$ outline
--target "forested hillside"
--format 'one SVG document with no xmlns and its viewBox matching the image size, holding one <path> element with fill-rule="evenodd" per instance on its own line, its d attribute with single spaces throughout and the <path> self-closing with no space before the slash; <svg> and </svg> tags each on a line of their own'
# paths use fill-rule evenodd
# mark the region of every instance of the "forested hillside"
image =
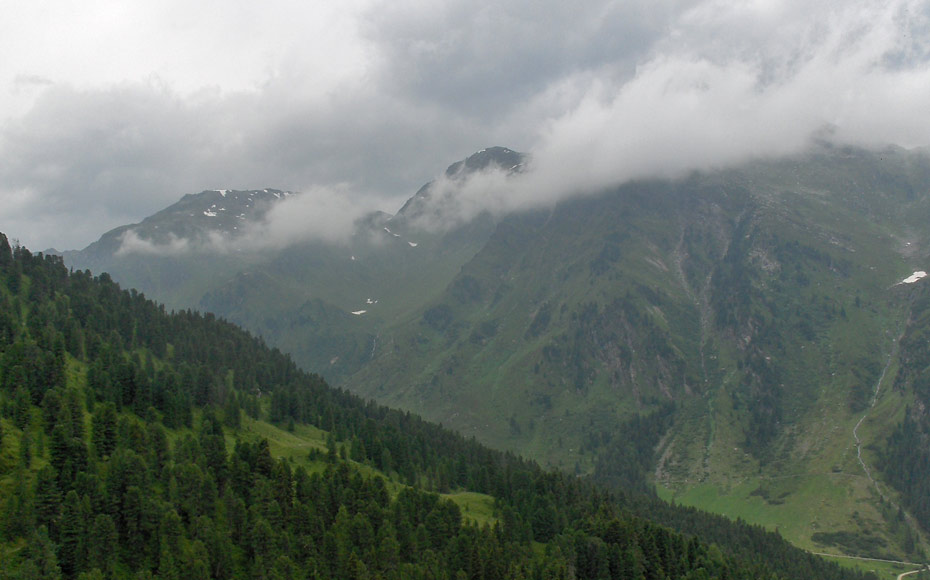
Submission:
<svg viewBox="0 0 930 580">
<path fill-rule="evenodd" d="M 588 483 L 492 450 L 410 415 L 371 404 L 327 386 L 319 377 L 302 372 L 287 358 L 229 323 L 188 311 L 170 314 L 135 291 L 123 291 L 105 275 L 67 271 L 60 259 L 13 247 L 0 235 L 0 524 L 0 578 L 649 578 L 843 578 L 856 576 L 800 551 L 761 529 L 625 496 L 614 497 Z M 255 435 L 259 427 L 273 429 L 266 418 L 291 431 L 319 427 L 326 444 L 284 457 L 272 454 L 270 441 Z M 489 496 L 494 509 L 481 520 L 441 493 L 465 490 Z M 685 534 L 635 515 L 637 510 L 654 512 Z"/>
</svg>

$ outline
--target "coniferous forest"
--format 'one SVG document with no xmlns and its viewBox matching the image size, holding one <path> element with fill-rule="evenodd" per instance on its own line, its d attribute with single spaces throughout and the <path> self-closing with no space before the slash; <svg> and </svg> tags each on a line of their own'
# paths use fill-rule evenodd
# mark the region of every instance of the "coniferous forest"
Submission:
<svg viewBox="0 0 930 580">
<path fill-rule="evenodd" d="M 761 528 L 665 504 L 628 484 L 638 469 L 635 453 L 616 452 L 616 462 L 632 464 L 628 471 L 604 464 L 599 484 L 542 468 L 509 454 L 494 451 L 412 415 L 362 401 L 299 369 L 289 358 L 227 322 L 191 311 L 169 312 L 137 292 L 123 290 L 106 275 L 67 271 L 59 257 L 34 254 L 0 236 L 0 578 L 520 578 L 663 579 L 858 578 L 863 576 L 811 556 Z M 246 423 L 268 422 L 277 426 L 312 425 L 326 433 L 326 450 L 310 449 L 301 462 L 273 454 L 269 442 L 243 429 Z M 493 515 L 480 525 L 444 494 L 463 490 L 493 497 Z"/>
</svg>

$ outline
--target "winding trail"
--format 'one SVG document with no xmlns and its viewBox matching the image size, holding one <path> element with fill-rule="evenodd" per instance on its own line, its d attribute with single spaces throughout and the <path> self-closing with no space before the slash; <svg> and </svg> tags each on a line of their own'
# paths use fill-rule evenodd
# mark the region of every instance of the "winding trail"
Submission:
<svg viewBox="0 0 930 580">
<path fill-rule="evenodd" d="M 910 566 L 926 566 L 923 564 L 914 562 L 902 561 L 888 559 L 874 558 L 836 554 L 821 552 L 809 552 L 814 555 L 838 558 L 851 559 L 863 561 L 870 561 L 887 563 Z M 911 574 L 922 570 L 925 568 L 921 568 L 913 572 L 908 572 L 905 574 Z"/>
<path fill-rule="evenodd" d="M 880 488 L 878 483 L 874 478 L 869 467 L 862 456 L 862 442 L 858 434 L 858 429 L 864 421 L 873 411 L 881 392 L 881 387 L 887 372 L 895 358 L 898 352 L 900 342 L 906 332 L 899 325 L 899 331 L 896 337 L 892 341 L 892 347 L 887 356 L 885 364 L 875 385 L 872 398 L 868 408 L 853 429 L 852 434 L 855 441 L 857 454 L 857 460 L 865 473 L 868 479 L 879 495 L 881 499 L 887 502 L 895 508 L 899 508 L 898 504 L 884 494 Z M 909 514 L 905 510 L 905 515 L 909 522 L 911 521 Z"/>
<path fill-rule="evenodd" d="M 873 411 L 881 392 L 881 387 L 887 372 L 896 356 L 900 342 L 904 335 L 902 330 L 893 341 L 892 347 L 887 356 L 886 362 L 876 383 L 870 405 L 853 429 L 852 433 L 856 444 L 857 460 L 872 485 L 881 499 L 893 507 L 902 509 L 895 501 L 883 493 L 877 481 L 873 476 L 869 467 L 862 456 L 862 442 L 858 434 L 858 429 L 864 421 Z M 898 576 L 898 580 L 908 575 L 917 573 L 925 569 L 927 565 L 923 564 L 924 568 L 904 573 Z M 902 510 L 907 522 L 917 529 L 910 515 L 906 510 Z M 904 564 L 922 565 L 917 563 L 898 562 Z M 858 558 L 867 560 L 869 558 Z"/>
<path fill-rule="evenodd" d="M 897 576 L 897 580 L 901 580 L 905 577 L 914 574 L 918 573 L 925 570 L 925 568 L 921 568 L 919 569 L 910 571 L 902 573 Z"/>
<path fill-rule="evenodd" d="M 852 559 L 862 561 L 867 561 L 887 563 L 911 566 L 920 566 L 917 569 L 901 573 L 897 576 L 897 580 L 901 580 L 905 577 L 914 574 L 927 570 L 928 565 L 914 562 L 899 561 L 887 559 L 873 558 L 854 556 L 835 554 L 820 552 L 809 552 L 814 555 L 836 558 Z"/>
<path fill-rule="evenodd" d="M 877 482 L 873 477 L 870 468 L 865 462 L 862 456 L 862 442 L 858 434 L 858 430 L 862 423 L 873 411 L 878 399 L 885 376 L 895 357 L 900 340 L 903 336 L 903 332 L 893 340 L 892 348 L 887 357 L 886 362 L 875 385 L 872 398 L 869 407 L 856 424 L 852 432 L 855 441 L 857 453 L 857 460 L 874 488 L 879 495 L 883 500 L 888 501 L 888 499 L 881 490 Z"/>
</svg>

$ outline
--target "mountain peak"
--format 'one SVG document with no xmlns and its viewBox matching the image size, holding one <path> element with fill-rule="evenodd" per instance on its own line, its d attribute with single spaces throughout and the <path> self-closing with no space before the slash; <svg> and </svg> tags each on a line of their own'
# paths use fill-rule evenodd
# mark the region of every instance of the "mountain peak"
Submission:
<svg viewBox="0 0 930 580">
<path fill-rule="evenodd" d="M 525 155 L 505 147 L 493 146 L 476 152 L 464 159 L 456 162 L 449 166 L 445 172 L 445 177 L 451 180 L 455 180 L 466 177 L 470 174 L 492 168 L 497 168 L 509 173 L 519 171 L 525 160 Z M 396 217 L 415 217 L 423 212 L 426 204 L 431 197 L 436 181 L 430 181 L 419 189 L 404 205 L 398 212 Z"/>
<path fill-rule="evenodd" d="M 179 240 L 196 241 L 207 239 L 217 233 L 233 237 L 242 233 L 245 224 L 261 220 L 272 206 L 290 196 L 292 192 L 269 188 L 250 190 L 214 189 L 183 195 L 179 201 L 135 224 L 124 225 L 105 233 L 101 238 L 84 249 L 82 261 L 91 265 L 116 253 L 123 247 L 125 236 L 130 235 L 145 243 L 157 246 L 175 243 Z M 78 252 L 65 252 L 72 259 Z"/>
<path fill-rule="evenodd" d="M 449 166 L 446 171 L 446 176 L 451 177 L 464 173 L 468 173 L 485 169 L 493 165 L 506 170 L 514 169 L 523 163 L 524 159 L 524 155 L 505 147 L 497 146 L 483 149 L 475 153 L 463 160 L 457 162 Z"/>
</svg>

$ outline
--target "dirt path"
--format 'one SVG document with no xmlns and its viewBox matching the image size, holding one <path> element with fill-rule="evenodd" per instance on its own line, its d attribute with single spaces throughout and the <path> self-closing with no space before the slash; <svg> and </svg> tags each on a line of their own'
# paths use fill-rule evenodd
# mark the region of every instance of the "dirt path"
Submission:
<svg viewBox="0 0 930 580">
<path fill-rule="evenodd" d="M 875 385 L 872 398 L 869 407 L 856 424 L 852 432 L 856 446 L 857 460 L 872 485 L 881 499 L 894 508 L 901 509 L 899 505 L 882 491 L 877 481 L 873 476 L 869 467 L 862 456 L 862 442 L 858 434 L 858 429 L 873 411 L 881 392 L 881 388 L 888 370 L 896 357 L 900 341 L 905 334 L 902 330 L 893 341 L 892 348 L 888 354 L 886 362 Z M 911 516 L 906 510 L 902 510 L 906 520 L 918 533 L 918 537 L 920 537 L 919 529 L 916 525 Z M 921 571 L 917 570 L 900 575 L 899 580 L 905 575 L 911 574 Z"/>
<path fill-rule="evenodd" d="M 911 566 L 920 566 L 917 569 L 901 573 L 897 576 L 897 580 L 901 580 L 907 576 L 919 573 L 928 569 L 928 565 L 911 562 L 898 561 L 882 559 L 862 557 L 816 552 L 810 552 L 815 555 L 839 558 L 853 559 L 863 561 L 869 561 L 887 563 Z"/>
<path fill-rule="evenodd" d="M 904 573 L 906 574 L 911 574 L 924 570 L 926 565 L 919 563 L 903 561 L 855 556 L 817 552 L 809 552 L 814 555 L 838 558 L 853 559 L 863 561 L 869 561 L 887 563 L 910 566 L 922 566 L 917 570 Z"/>
<path fill-rule="evenodd" d="M 923 568 L 911 571 L 902 573 L 897 576 L 897 580 L 901 580 L 905 577 L 914 574 L 918 573 L 924 570 L 924 568 Z"/>
<path fill-rule="evenodd" d="M 879 487 L 877 482 L 873 477 L 869 467 L 865 462 L 862 456 L 862 442 L 858 434 L 858 430 L 862 423 L 872 412 L 877 402 L 885 376 L 895 357 L 900 339 L 903 335 L 903 333 L 894 339 L 892 348 L 887 357 L 887 360 L 875 385 L 872 398 L 869 407 L 856 424 L 852 432 L 855 441 L 857 454 L 857 460 L 874 488 L 882 499 L 887 501 L 888 499 Z"/>
</svg>

